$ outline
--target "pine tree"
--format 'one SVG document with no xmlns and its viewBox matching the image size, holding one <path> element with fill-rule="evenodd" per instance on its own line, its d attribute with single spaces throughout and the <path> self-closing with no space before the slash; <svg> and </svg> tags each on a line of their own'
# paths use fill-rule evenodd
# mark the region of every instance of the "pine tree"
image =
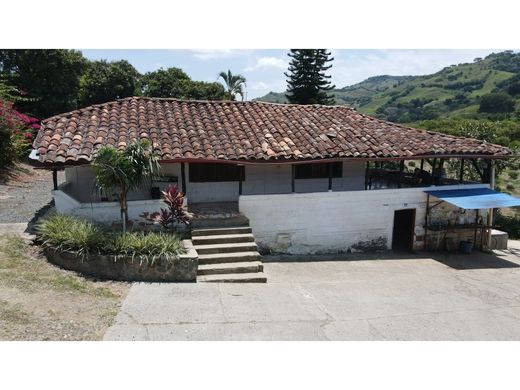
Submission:
<svg viewBox="0 0 520 390">
<path fill-rule="evenodd" d="M 297 104 L 317 104 L 330 105 L 335 103 L 334 96 L 328 94 L 335 86 L 330 83 L 331 76 L 324 73 L 333 66 L 326 64 L 334 60 L 329 56 L 332 54 L 325 49 L 291 49 L 288 55 L 291 59 L 288 70 L 290 72 L 284 74 L 288 78 L 287 82 L 288 86 L 286 96 L 290 103 Z"/>
</svg>

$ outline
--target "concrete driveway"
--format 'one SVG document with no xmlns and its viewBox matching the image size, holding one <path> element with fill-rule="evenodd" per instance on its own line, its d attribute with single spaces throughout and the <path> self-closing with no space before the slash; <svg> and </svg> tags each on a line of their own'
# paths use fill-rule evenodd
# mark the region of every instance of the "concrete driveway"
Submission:
<svg viewBox="0 0 520 390">
<path fill-rule="evenodd" d="M 407 256 L 398 258 L 388 254 L 377 260 L 360 258 L 349 261 L 292 262 L 265 262 L 268 284 L 135 284 L 131 289 L 114 324 L 105 335 L 105 340 L 520 340 L 520 247 L 516 241 L 516 249 L 493 256 L 481 254 L 465 255 Z"/>
</svg>

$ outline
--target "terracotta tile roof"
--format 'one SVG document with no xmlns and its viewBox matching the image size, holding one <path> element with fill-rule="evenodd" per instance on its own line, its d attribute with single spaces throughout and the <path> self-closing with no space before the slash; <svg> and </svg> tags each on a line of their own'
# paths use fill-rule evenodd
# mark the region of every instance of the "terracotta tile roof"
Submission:
<svg viewBox="0 0 520 390">
<path fill-rule="evenodd" d="M 505 157 L 513 154 L 508 148 L 476 140 L 410 128 L 363 115 L 345 106 L 293 105 L 256 102 L 202 101 L 186 101 L 171 99 L 134 97 L 93 106 L 52 117 L 44 121 L 34 144 L 41 163 L 82 163 L 90 161 L 97 150 L 103 145 L 111 145 L 122 148 L 138 139 L 148 139 L 164 160 L 184 159 L 259 160 L 294 160 L 336 158 L 411 158 L 415 156 L 454 155 Z"/>
</svg>

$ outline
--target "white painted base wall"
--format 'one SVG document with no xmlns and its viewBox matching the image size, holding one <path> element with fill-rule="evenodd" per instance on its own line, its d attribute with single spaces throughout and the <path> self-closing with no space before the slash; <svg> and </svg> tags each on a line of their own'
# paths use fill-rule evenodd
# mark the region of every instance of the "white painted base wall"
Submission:
<svg viewBox="0 0 520 390">
<path fill-rule="evenodd" d="M 81 203 L 76 200 L 63 191 L 54 189 L 53 193 L 56 211 L 60 213 L 73 215 L 81 217 L 101 223 L 109 225 L 120 222 L 120 206 L 118 202 Z M 136 224 L 146 221 L 139 216 L 144 212 L 148 212 L 152 213 L 160 210 L 161 206 L 163 209 L 166 205 L 160 200 L 139 200 L 135 201 L 129 201 L 128 215 L 130 220 Z"/>
<path fill-rule="evenodd" d="M 404 188 L 384 190 L 332 192 L 268 195 L 244 195 L 239 197 L 239 209 L 249 220 L 258 244 L 274 252 L 296 254 L 359 251 L 359 247 L 373 245 L 377 242 L 385 245 L 387 249 L 391 249 L 394 211 L 402 209 L 416 209 L 415 238 L 424 236 L 424 221 L 426 209 L 426 195 L 423 188 Z M 461 188 L 474 188 L 489 187 L 484 184 L 468 185 L 442 186 L 442 190 Z M 422 249 L 422 243 L 414 240 L 416 249 Z"/>
</svg>

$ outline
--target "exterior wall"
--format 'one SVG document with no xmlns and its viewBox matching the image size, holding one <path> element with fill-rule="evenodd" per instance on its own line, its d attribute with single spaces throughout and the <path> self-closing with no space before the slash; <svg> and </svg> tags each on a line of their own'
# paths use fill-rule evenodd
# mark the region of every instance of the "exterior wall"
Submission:
<svg viewBox="0 0 520 390">
<path fill-rule="evenodd" d="M 274 194 L 284 194 L 291 193 L 291 166 L 287 164 L 265 164 L 261 165 L 245 165 L 245 181 L 243 181 L 242 194 L 247 195 Z M 189 182 L 189 164 L 186 164 L 187 186 L 187 195 L 191 202 L 205 202 L 238 201 L 239 193 L 239 182 L 221 182 L 195 183 Z M 364 190 L 365 180 L 365 164 L 361 162 L 344 162 L 343 167 L 343 178 L 333 178 L 333 190 L 339 191 L 356 190 Z M 299 193 L 328 191 L 328 179 L 296 179 L 295 184 L 295 191 Z"/>
<path fill-rule="evenodd" d="M 99 202 L 95 203 L 87 202 L 80 202 L 63 191 L 63 187 L 60 186 L 60 189 L 53 192 L 56 210 L 59 213 L 74 215 L 105 224 L 109 225 L 120 222 L 120 206 L 118 202 Z M 160 207 L 164 207 L 164 203 L 160 200 L 139 200 L 135 201 L 130 201 L 128 211 L 129 220 L 137 224 L 145 222 L 140 216 L 144 212 L 153 212 L 160 211 Z"/>
<path fill-rule="evenodd" d="M 422 250 L 424 237 L 424 222 L 426 210 L 426 195 L 423 188 L 403 188 L 384 190 L 271 195 L 244 195 L 239 198 L 239 209 L 249 220 L 259 246 L 275 252 L 296 254 L 380 250 L 391 249 L 394 211 L 402 209 L 416 209 L 416 215 L 414 237 L 414 247 Z M 464 188 L 486 187 L 487 185 L 465 185 Z M 461 188 L 461 184 L 454 186 L 443 186 L 443 189 Z M 447 211 L 453 212 L 458 209 L 446 204 Z"/>
<path fill-rule="evenodd" d="M 243 194 L 247 195 L 254 194 L 276 194 L 291 193 L 291 165 L 278 165 L 266 164 L 264 165 L 246 165 L 245 170 L 245 180 L 243 184 Z M 238 201 L 239 193 L 239 182 L 219 182 L 197 183 L 189 182 L 189 164 L 185 164 L 186 178 L 186 193 L 191 203 L 206 202 L 213 202 Z M 94 172 L 88 164 L 84 166 L 71 167 L 65 168 L 65 181 L 70 184 L 63 190 L 80 202 L 101 202 L 101 194 L 96 190 Z M 363 162 L 344 162 L 343 167 L 343 178 L 333 178 L 333 191 L 364 190 L 365 171 Z M 328 179 L 297 179 L 295 183 L 295 192 L 323 192 L 328 191 Z M 161 173 L 166 176 L 178 177 L 176 184 L 180 187 L 181 183 L 181 163 L 164 163 L 161 167 Z M 128 194 L 128 200 L 143 200 L 150 199 L 150 186 L 144 186 L 143 188 Z M 169 183 L 156 183 L 163 190 Z M 116 194 L 109 194 L 109 200 L 117 200 Z"/>
</svg>

